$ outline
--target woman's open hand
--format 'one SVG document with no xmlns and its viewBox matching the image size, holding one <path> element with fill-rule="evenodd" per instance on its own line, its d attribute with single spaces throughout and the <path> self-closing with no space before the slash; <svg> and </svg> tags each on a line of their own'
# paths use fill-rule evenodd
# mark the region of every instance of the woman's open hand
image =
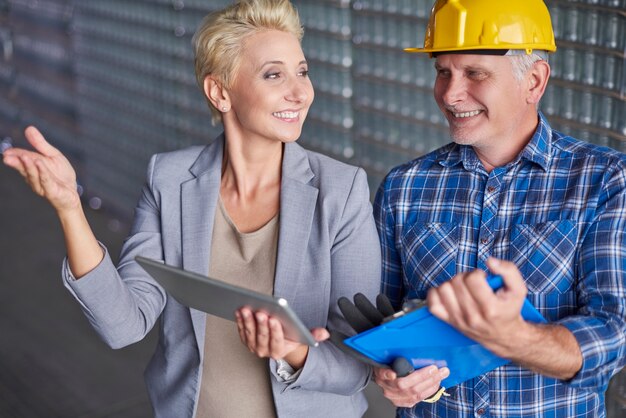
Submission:
<svg viewBox="0 0 626 418">
<path fill-rule="evenodd" d="M 247 346 L 250 351 L 260 357 L 269 357 L 275 359 L 284 359 L 296 370 L 303 366 L 308 354 L 308 346 L 285 338 L 282 325 L 277 318 L 273 318 L 264 312 L 258 311 L 253 311 L 248 308 L 242 308 L 236 311 L 237 326 L 241 341 Z M 316 341 L 322 341 L 329 338 L 329 334 L 327 330 L 323 328 L 316 328 L 311 331 Z"/>
<path fill-rule="evenodd" d="M 58 212 L 75 209 L 80 206 L 80 197 L 77 190 L 76 175 L 75 171 L 65 156 L 57 149 L 48 143 L 36 127 L 30 126 L 25 130 L 25 135 L 29 143 L 34 147 L 35 151 L 17 148 L 10 148 L 4 151 L 3 156 L 4 164 L 18 171 L 35 193 L 47 199 Z"/>
</svg>

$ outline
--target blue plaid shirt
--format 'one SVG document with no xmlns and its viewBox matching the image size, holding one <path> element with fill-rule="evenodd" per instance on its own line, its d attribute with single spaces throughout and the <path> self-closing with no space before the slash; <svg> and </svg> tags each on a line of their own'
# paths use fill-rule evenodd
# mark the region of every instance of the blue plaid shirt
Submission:
<svg viewBox="0 0 626 418">
<path fill-rule="evenodd" d="M 413 409 L 400 408 L 397 413 L 402 417 L 605 417 L 604 393 L 611 377 L 625 365 L 626 299 L 626 156 L 613 150 L 582 142 L 552 130 L 540 113 L 538 127 L 530 142 L 514 161 L 487 173 L 471 147 L 453 143 L 392 170 L 377 192 L 374 209 L 382 247 L 383 263 L 382 289 L 397 307 L 406 299 L 426 297 L 427 290 L 448 280 L 457 273 L 486 268 L 485 261 L 490 256 L 513 261 L 521 271 L 528 287 L 528 298 L 548 321 L 567 327 L 579 343 L 583 358 L 582 368 L 571 380 L 565 381 L 540 375 L 511 363 L 450 389 L 451 397 L 443 397 L 435 404 L 419 403 Z"/>
</svg>

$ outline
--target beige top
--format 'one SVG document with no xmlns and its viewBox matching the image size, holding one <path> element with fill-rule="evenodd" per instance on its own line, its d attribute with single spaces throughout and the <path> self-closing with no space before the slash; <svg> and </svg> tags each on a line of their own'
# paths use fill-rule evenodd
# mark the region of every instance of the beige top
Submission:
<svg viewBox="0 0 626 418">
<path fill-rule="evenodd" d="M 245 417 L 276 417 L 270 381 L 268 360 L 259 358 L 253 354 L 241 343 L 235 323 L 212 315 L 207 315 L 201 388 L 196 417 L 240 418 Z M 278 215 L 258 230 L 250 233 L 240 233 L 228 215 L 220 198 L 219 208 L 216 212 L 211 247 L 209 276 L 223 281 L 267 294 L 273 293 L 278 235 Z"/>
</svg>

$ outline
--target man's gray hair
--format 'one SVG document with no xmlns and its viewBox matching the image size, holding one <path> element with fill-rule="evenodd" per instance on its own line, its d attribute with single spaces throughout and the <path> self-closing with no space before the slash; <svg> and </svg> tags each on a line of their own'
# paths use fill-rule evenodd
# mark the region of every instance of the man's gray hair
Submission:
<svg viewBox="0 0 626 418">
<path fill-rule="evenodd" d="M 525 75 L 532 67 L 534 63 L 541 60 L 548 61 L 548 52 L 541 50 L 533 50 L 532 54 L 527 54 L 525 50 L 510 50 L 504 55 L 510 57 L 513 68 L 515 78 L 519 81 L 521 81 Z"/>
</svg>

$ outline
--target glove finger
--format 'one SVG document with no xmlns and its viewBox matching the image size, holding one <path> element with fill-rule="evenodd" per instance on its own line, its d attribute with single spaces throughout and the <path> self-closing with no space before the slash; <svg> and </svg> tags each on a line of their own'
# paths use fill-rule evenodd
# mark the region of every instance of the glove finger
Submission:
<svg viewBox="0 0 626 418">
<path fill-rule="evenodd" d="M 412 365 L 406 358 L 402 357 L 396 357 L 393 362 L 391 367 L 394 371 L 398 377 L 405 377 L 415 370 Z"/>
<path fill-rule="evenodd" d="M 394 315 L 395 311 L 390 301 L 387 296 L 383 294 L 379 294 L 376 299 L 376 304 L 379 312 L 385 317 L 391 316 Z"/>
<path fill-rule="evenodd" d="M 366 296 L 361 293 L 357 293 L 354 297 L 354 304 L 363 315 L 375 326 L 381 324 L 384 318 L 383 314 L 368 300 Z"/>
<path fill-rule="evenodd" d="M 360 333 L 369 329 L 374 328 L 372 322 L 368 320 L 350 300 L 344 297 L 340 297 L 337 303 L 345 319 L 356 332 Z"/>
</svg>

